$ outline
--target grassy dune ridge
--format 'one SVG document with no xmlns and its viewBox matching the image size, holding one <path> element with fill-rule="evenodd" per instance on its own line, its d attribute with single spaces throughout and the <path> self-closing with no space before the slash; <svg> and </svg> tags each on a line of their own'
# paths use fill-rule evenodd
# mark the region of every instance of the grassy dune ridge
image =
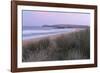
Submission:
<svg viewBox="0 0 100 73">
<path fill-rule="evenodd" d="M 47 37 L 38 39 L 38 41 L 31 40 L 33 41 L 29 42 L 28 43 L 27 45 L 23 43 L 24 44 L 22 50 L 22 61 L 25 62 L 43 61 L 48 61 L 63 60 L 69 60 L 84 59 L 89 59 L 90 57 L 90 32 L 89 28 L 87 29 L 86 29 L 70 33 L 67 34 L 67 31 L 66 33 L 54 36 Z"/>
</svg>

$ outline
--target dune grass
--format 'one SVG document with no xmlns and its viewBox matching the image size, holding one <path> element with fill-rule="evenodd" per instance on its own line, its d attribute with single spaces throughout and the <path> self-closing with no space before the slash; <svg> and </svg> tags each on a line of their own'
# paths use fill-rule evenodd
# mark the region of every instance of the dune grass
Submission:
<svg viewBox="0 0 100 73">
<path fill-rule="evenodd" d="M 25 62 L 40 61 L 47 61 L 62 60 L 70 60 L 85 59 L 89 59 L 90 57 L 90 30 L 88 29 L 84 29 L 86 30 L 81 30 L 76 32 L 68 33 L 67 35 L 67 33 L 59 35 L 55 38 L 53 37 L 55 36 L 50 36 L 55 39 L 50 39 L 49 37 L 43 38 L 36 42 L 34 42 L 34 41 L 27 46 L 23 46 L 22 51 L 22 61 Z"/>
</svg>

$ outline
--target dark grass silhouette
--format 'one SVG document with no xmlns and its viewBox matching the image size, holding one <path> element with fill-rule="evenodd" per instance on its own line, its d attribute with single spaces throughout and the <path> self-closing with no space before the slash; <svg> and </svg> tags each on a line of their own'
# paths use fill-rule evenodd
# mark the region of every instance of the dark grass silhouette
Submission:
<svg viewBox="0 0 100 73">
<path fill-rule="evenodd" d="M 40 39 L 40 40 L 36 42 L 32 42 L 26 46 L 23 46 L 22 51 L 22 61 L 24 62 L 28 62 L 43 61 L 49 61 L 64 60 L 72 60 L 85 59 L 89 59 L 90 57 L 90 32 L 89 28 L 87 29 L 86 29 L 70 33 L 68 33 L 62 34 L 57 36 L 56 38 L 52 36 L 52 39 L 48 37 Z"/>
</svg>

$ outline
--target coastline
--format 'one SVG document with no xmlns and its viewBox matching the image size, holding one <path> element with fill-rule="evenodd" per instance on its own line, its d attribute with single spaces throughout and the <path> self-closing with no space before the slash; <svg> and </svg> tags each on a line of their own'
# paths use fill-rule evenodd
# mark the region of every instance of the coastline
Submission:
<svg viewBox="0 0 100 73">
<path fill-rule="evenodd" d="M 68 32 L 57 33 L 53 34 L 43 35 L 32 38 L 28 39 L 25 39 L 22 41 L 23 45 L 29 45 L 30 43 L 34 43 L 39 41 L 39 40 L 47 38 L 50 39 L 54 39 L 60 36 L 65 34 L 66 35 L 73 33 L 83 31 L 87 29 L 81 29 L 77 30 L 78 29 Z"/>
</svg>

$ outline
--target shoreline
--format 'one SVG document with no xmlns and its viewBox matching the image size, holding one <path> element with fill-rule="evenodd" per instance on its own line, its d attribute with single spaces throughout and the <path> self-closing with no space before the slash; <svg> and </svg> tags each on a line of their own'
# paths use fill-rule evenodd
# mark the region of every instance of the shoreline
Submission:
<svg viewBox="0 0 100 73">
<path fill-rule="evenodd" d="M 39 40 L 47 38 L 48 39 L 54 39 L 62 35 L 67 35 L 73 33 L 83 31 L 87 29 L 79 29 L 81 30 L 76 30 L 69 32 L 65 32 L 53 34 L 45 35 L 40 36 L 28 39 L 22 41 L 24 47 L 25 46 L 26 46 L 32 43 L 38 42 Z"/>
</svg>

